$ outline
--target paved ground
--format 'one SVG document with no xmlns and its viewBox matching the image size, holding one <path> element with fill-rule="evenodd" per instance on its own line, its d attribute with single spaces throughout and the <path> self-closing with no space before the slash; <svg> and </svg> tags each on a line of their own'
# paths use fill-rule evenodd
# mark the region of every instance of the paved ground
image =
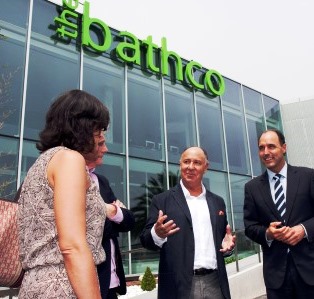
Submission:
<svg viewBox="0 0 314 299">
<path fill-rule="evenodd" d="M 157 289 L 154 290 L 150 292 L 139 295 L 131 298 L 132 299 L 157 299 Z"/>
</svg>

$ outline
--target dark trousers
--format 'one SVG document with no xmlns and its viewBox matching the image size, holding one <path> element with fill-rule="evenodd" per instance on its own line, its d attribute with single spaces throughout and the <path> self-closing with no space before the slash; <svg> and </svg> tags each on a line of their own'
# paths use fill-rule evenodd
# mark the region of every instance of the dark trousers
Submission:
<svg viewBox="0 0 314 299">
<path fill-rule="evenodd" d="M 296 268 L 293 260 L 291 254 L 288 254 L 288 259 L 286 272 L 284 282 L 282 286 L 278 289 L 267 289 L 267 299 L 301 299 L 314 298 L 314 286 L 307 285 L 300 276 Z"/>
<path fill-rule="evenodd" d="M 108 290 L 108 294 L 106 298 L 107 299 L 117 299 L 118 297 L 117 298 L 116 288 L 112 288 Z"/>
</svg>

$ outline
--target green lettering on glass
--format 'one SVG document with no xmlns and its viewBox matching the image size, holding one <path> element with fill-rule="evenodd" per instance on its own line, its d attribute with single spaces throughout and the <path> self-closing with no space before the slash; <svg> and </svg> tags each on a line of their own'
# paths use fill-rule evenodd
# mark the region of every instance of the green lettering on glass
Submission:
<svg viewBox="0 0 314 299">
<path fill-rule="evenodd" d="M 204 81 L 205 85 L 209 90 L 210 92 L 217 96 L 219 96 L 223 94 L 225 90 L 225 83 L 223 78 L 220 73 L 214 70 L 208 70 L 206 73 Z M 212 80 L 212 76 L 213 78 L 213 79 L 217 84 L 217 90 L 213 83 Z"/>
<path fill-rule="evenodd" d="M 162 45 L 160 49 L 152 40 L 152 36 L 148 36 L 147 39 L 140 42 L 136 36 L 126 31 L 122 31 L 119 36 L 125 37 L 125 41 L 119 43 L 116 48 L 117 56 L 122 60 L 129 63 L 141 64 L 141 49 L 146 47 L 146 66 L 152 71 L 156 73 L 162 73 L 162 75 L 169 75 L 169 64 L 172 63 L 175 71 L 177 80 L 183 81 L 183 66 L 181 57 L 176 53 L 167 49 L 167 41 L 165 37 L 161 39 Z M 109 49 L 112 43 L 112 38 L 110 29 L 104 22 L 96 18 L 90 18 L 89 13 L 89 2 L 85 0 L 82 18 L 82 45 L 93 48 L 96 52 L 104 52 Z M 195 88 L 203 90 L 207 90 L 212 94 L 218 96 L 222 95 L 225 90 L 225 83 L 223 78 L 220 73 L 214 70 L 208 70 L 205 74 L 203 82 L 198 82 L 194 77 L 195 70 L 202 70 L 202 65 L 197 62 L 191 61 L 185 65 L 185 79 Z M 77 38 L 78 34 L 78 26 L 69 20 L 74 19 L 78 20 L 78 14 L 74 10 L 79 6 L 79 0 L 63 0 L 63 4 L 67 9 L 63 10 L 59 17 L 57 17 L 53 20 L 58 24 L 57 32 L 63 37 Z M 103 35 L 103 44 L 101 45 L 94 42 L 90 35 L 91 25 L 98 27 Z M 161 59 L 157 63 L 156 58 Z"/>
<path fill-rule="evenodd" d="M 65 37 L 76 38 L 78 34 L 77 30 L 78 28 L 77 24 L 75 24 L 66 19 L 69 17 L 76 18 L 78 17 L 78 14 L 74 12 L 67 10 L 63 10 L 59 17 L 55 17 L 53 21 L 59 25 L 56 31 L 63 37 Z M 68 27 L 70 28 L 65 28 Z"/>
<path fill-rule="evenodd" d="M 160 68 L 155 65 L 154 62 L 154 53 L 158 53 L 157 52 L 159 48 L 157 45 L 152 42 L 152 36 L 148 36 L 147 39 L 142 41 L 142 44 L 146 46 L 146 51 L 147 51 L 146 55 L 146 59 L 147 67 L 152 71 L 158 73 L 160 72 Z"/>
<path fill-rule="evenodd" d="M 73 10 L 75 10 L 78 6 L 79 4 L 79 0 L 63 0 L 63 6 L 65 6 L 70 9 Z"/>
<path fill-rule="evenodd" d="M 130 42 L 126 41 L 127 42 L 120 42 L 116 48 L 116 51 L 119 58 L 127 62 L 135 62 L 136 64 L 140 64 L 140 45 L 139 41 L 136 37 L 136 36 L 128 32 L 124 31 L 120 32 L 120 36 L 125 37 L 130 40 Z M 131 56 L 127 54 L 132 54 L 130 53 L 134 54 Z"/>
<path fill-rule="evenodd" d="M 110 30 L 108 26 L 102 21 L 96 18 L 90 18 L 89 15 L 89 2 L 85 0 L 84 7 L 83 17 L 82 24 L 83 22 L 82 31 L 82 43 L 84 46 L 88 46 L 99 52 L 105 52 L 111 46 L 112 38 Z M 100 45 L 96 43 L 91 39 L 90 34 L 90 26 L 93 24 L 99 26 L 101 30 L 104 35 L 104 41 L 102 45 Z"/>
<path fill-rule="evenodd" d="M 174 52 L 172 51 L 168 51 L 167 48 L 167 43 L 166 38 L 162 38 L 161 57 L 161 62 L 162 74 L 165 75 L 169 75 L 168 66 L 168 61 L 169 57 L 175 58 L 174 59 L 176 63 L 177 64 L 175 68 L 176 70 L 176 78 L 181 81 L 183 80 L 182 61 L 180 56 Z"/>
<path fill-rule="evenodd" d="M 202 65 L 197 62 L 193 61 L 191 61 L 186 65 L 185 72 L 186 77 L 191 84 L 193 86 L 199 89 L 204 89 L 204 85 L 197 82 L 194 78 L 194 70 L 192 69 L 196 68 L 200 70 L 202 69 Z"/>
</svg>

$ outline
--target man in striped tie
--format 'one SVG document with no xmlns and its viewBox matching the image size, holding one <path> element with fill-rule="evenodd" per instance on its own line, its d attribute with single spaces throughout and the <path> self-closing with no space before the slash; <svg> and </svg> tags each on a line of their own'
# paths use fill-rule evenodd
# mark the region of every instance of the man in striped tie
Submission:
<svg viewBox="0 0 314 299">
<path fill-rule="evenodd" d="M 260 159 L 267 169 L 262 175 L 255 178 L 245 185 L 244 215 L 245 233 L 248 237 L 262 246 L 263 252 L 263 266 L 264 278 L 268 299 L 275 299 L 314 298 L 314 170 L 309 168 L 292 166 L 286 163 L 285 156 L 287 148 L 284 135 L 278 130 L 271 129 L 262 133 L 258 141 Z"/>
</svg>

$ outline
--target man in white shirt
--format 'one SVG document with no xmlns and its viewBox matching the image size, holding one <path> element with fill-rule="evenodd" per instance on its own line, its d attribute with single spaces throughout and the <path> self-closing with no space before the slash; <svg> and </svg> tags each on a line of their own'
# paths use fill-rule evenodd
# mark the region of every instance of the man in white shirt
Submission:
<svg viewBox="0 0 314 299">
<path fill-rule="evenodd" d="M 202 183 L 203 174 L 207 171 L 209 163 L 206 151 L 199 147 L 189 147 L 182 153 L 180 163 L 181 181 L 177 186 L 153 197 L 147 221 L 141 236 L 142 245 L 146 248 L 153 250 L 160 250 L 160 257 L 158 279 L 158 299 L 204 299 L 208 298 L 223 299 L 230 299 L 229 285 L 224 262 L 224 255 L 231 252 L 235 244 L 235 236 L 232 236 L 231 229 L 227 222 L 225 202 L 222 198 L 206 189 Z"/>
</svg>

